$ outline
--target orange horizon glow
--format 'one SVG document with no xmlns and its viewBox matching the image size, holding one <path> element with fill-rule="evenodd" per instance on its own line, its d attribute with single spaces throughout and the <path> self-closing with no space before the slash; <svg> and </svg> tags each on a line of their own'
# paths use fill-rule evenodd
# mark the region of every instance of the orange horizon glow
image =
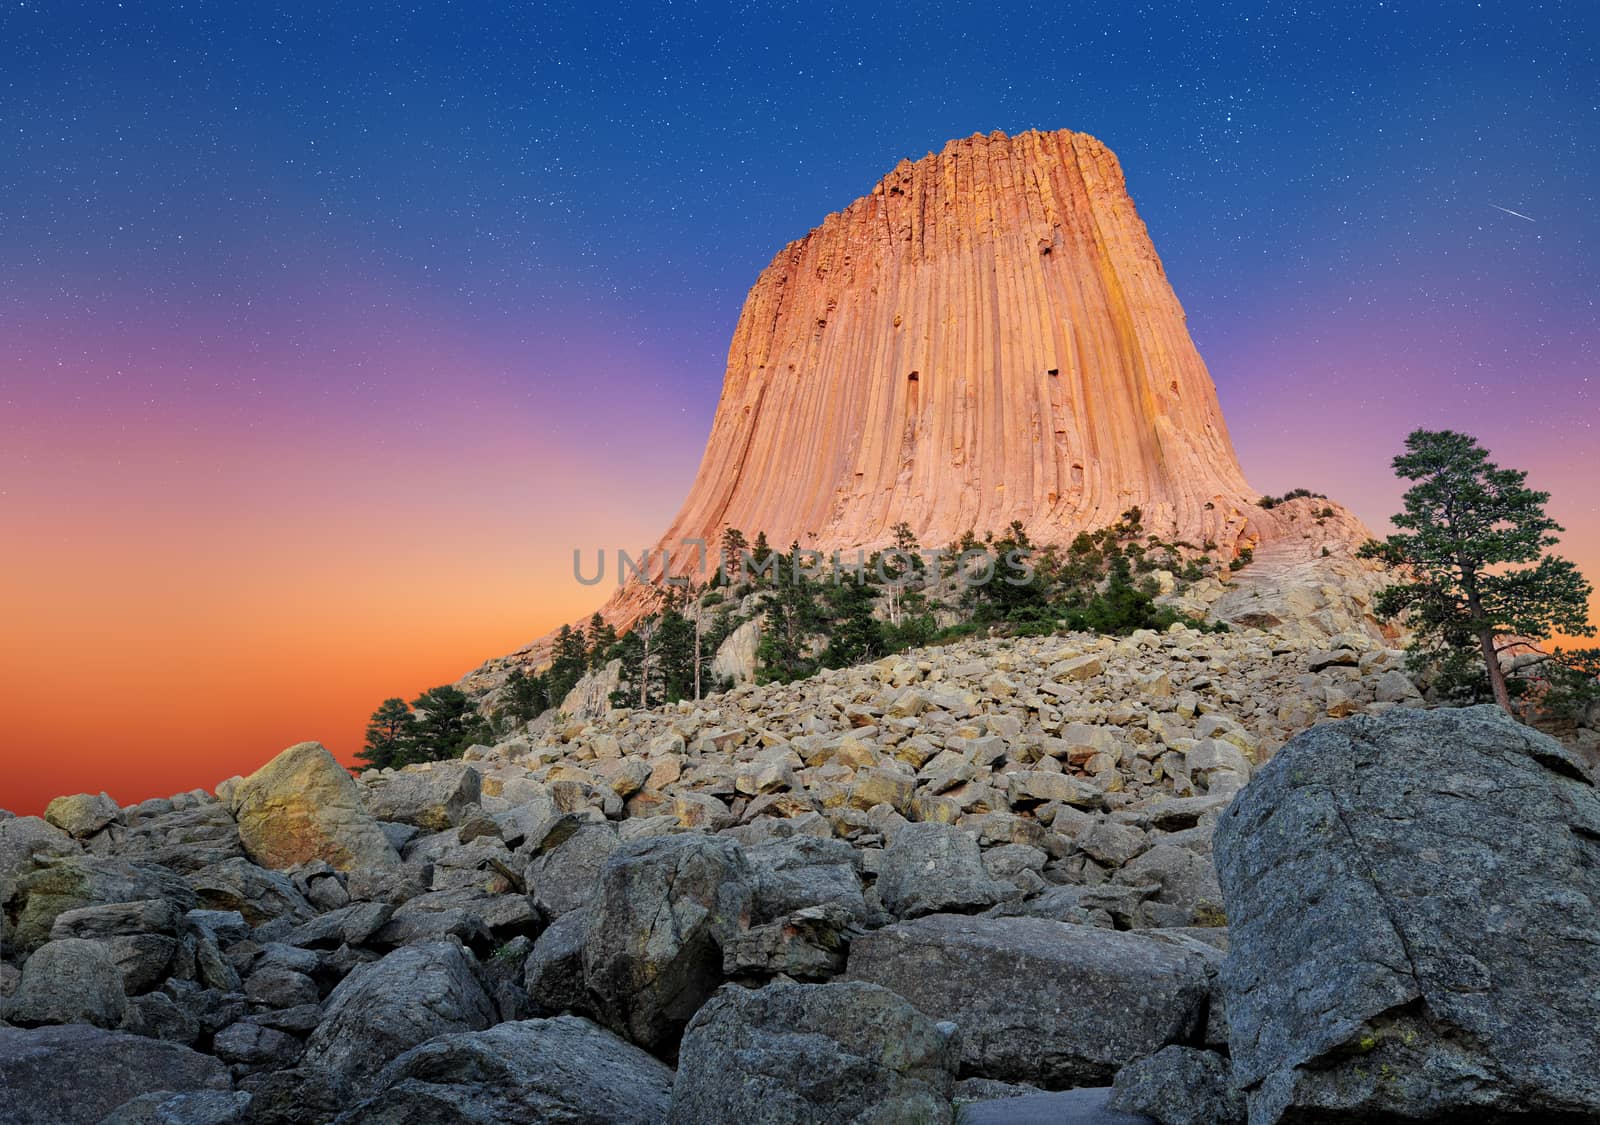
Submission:
<svg viewBox="0 0 1600 1125">
<path fill-rule="evenodd" d="M 5 495 L 7 525 L 18 533 L 6 555 L 0 666 L 9 730 L 0 805 L 20 814 L 37 813 L 56 794 L 106 791 L 124 805 L 248 774 L 291 743 L 316 739 L 351 765 L 371 709 L 389 695 L 413 696 L 595 609 L 608 592 L 572 580 L 571 550 L 652 543 L 688 485 L 698 444 L 680 435 L 676 459 L 642 446 L 639 459 L 667 469 L 576 472 L 596 460 L 568 447 L 531 452 L 494 436 L 469 451 L 372 450 L 270 435 L 237 445 L 204 431 L 138 433 L 76 446 L 70 462 L 42 444 L 10 447 L 13 459 L 53 458 L 52 495 Z M 1257 433 L 1241 442 L 1241 457 L 1264 492 L 1309 484 L 1348 504 L 1380 531 L 1400 488 L 1386 472 L 1389 452 L 1372 451 L 1352 467 L 1345 450 L 1307 457 L 1307 446 Z M 1561 549 L 1591 575 L 1600 574 L 1600 533 L 1575 482 L 1585 473 L 1580 457 L 1486 438 L 1499 463 L 1529 467 L 1532 484 L 1556 492 L 1551 511 L 1570 528 Z"/>
</svg>

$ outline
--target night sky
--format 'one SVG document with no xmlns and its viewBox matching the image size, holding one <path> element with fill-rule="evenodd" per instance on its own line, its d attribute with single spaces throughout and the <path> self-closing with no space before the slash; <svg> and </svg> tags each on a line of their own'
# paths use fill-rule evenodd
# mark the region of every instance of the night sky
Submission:
<svg viewBox="0 0 1600 1125">
<path fill-rule="evenodd" d="M 376 702 L 447 680 L 594 606 L 570 575 L 572 547 L 641 546 L 667 525 L 698 464 L 742 296 L 775 251 L 869 189 L 893 164 L 977 131 L 1076 128 L 1115 149 L 1214 377 L 1247 475 L 1265 492 L 1306 485 L 1347 502 L 1377 528 L 1398 503 L 1387 462 L 1415 425 L 1463 427 L 1554 494 L 1569 553 L 1599 580 L 1600 224 L 1600 5 L 1574 3 L 1196 4 L 661 5 L 97 3 L 0 0 L 0 707 L 0 805 L 28 812 L 53 793 L 104 787 L 125 802 L 246 773 L 289 742 L 316 737 L 348 759 Z"/>
</svg>

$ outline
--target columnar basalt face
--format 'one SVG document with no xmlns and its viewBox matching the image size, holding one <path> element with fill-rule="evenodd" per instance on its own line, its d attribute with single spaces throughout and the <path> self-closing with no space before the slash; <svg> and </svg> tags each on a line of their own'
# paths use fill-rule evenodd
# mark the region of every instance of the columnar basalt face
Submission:
<svg viewBox="0 0 1600 1125">
<path fill-rule="evenodd" d="M 1089 135 L 1064 132 L 976 136 L 952 142 L 939 154 L 899 165 L 874 190 L 777 255 L 750 292 L 731 345 L 723 392 L 695 486 L 662 543 L 718 536 L 726 526 L 821 550 L 883 545 L 903 520 L 930 546 L 1021 521 L 1042 541 L 1063 541 L 1139 505 L 1152 532 L 1231 545 L 1256 509 L 1233 451 L 1211 379 L 1187 332 L 1184 316 L 1111 151 Z"/>
<path fill-rule="evenodd" d="M 749 292 L 731 344 L 723 389 L 700 470 L 681 510 L 648 559 L 659 579 L 665 550 L 677 575 L 699 568 L 702 557 L 689 542 L 717 543 L 730 526 L 783 550 L 792 544 L 825 553 L 886 546 L 904 521 L 928 549 L 1021 522 L 1037 544 L 1058 543 L 1108 525 L 1137 505 L 1147 531 L 1230 559 L 1242 548 L 1274 543 L 1285 558 L 1349 551 L 1369 535 L 1359 521 L 1337 505 L 1262 508 L 1239 467 L 1211 378 L 1187 331 L 1185 317 L 1110 149 L 1085 133 L 974 134 L 916 162 L 902 161 L 874 190 L 779 252 Z M 656 603 L 644 586 L 636 582 L 616 592 L 601 613 L 624 629 Z M 548 637 L 513 654 L 512 662 L 537 664 L 548 657 Z M 476 686 L 505 662 L 492 662 L 463 682 Z"/>
</svg>

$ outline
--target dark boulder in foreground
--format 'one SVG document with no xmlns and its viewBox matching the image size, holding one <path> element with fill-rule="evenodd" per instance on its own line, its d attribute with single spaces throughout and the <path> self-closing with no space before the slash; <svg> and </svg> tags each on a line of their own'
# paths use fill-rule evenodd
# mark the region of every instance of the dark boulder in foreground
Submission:
<svg viewBox="0 0 1600 1125">
<path fill-rule="evenodd" d="M 1232 804 L 1215 833 L 1215 853 L 1230 922 L 1231 948 L 1223 969 L 1234 1078 L 1248 1098 L 1251 1123 L 1360 1121 L 1589 1122 L 1600 1120 L 1600 988 L 1600 793 L 1578 762 L 1554 740 L 1519 725 L 1492 706 L 1460 710 L 1400 711 L 1316 727 L 1291 741 Z"/>
<path fill-rule="evenodd" d="M 1246 1107 L 1233 1082 L 1228 1061 L 1218 1053 L 1182 1046 L 1170 1046 L 1119 1071 L 1108 1107 L 1121 1112 L 1143 1114 L 1165 1125 L 1246 1125 Z"/>
<path fill-rule="evenodd" d="M 961 1074 L 1060 1088 L 1109 1082 L 1120 1067 L 1172 1043 L 1196 1041 L 1204 1032 L 1209 992 L 1206 958 L 1188 943 L 1142 933 L 1127 933 L 1028 917 L 974 917 L 940 914 L 891 925 L 852 942 L 847 975 L 886 986 L 934 1019 L 954 1021 L 960 1029 Z"/>
<path fill-rule="evenodd" d="M 304 1058 L 305 1065 L 334 1071 L 360 1089 L 375 1079 L 379 1070 L 395 1057 L 437 1035 L 482 1029 L 494 1023 L 494 1009 L 475 972 L 470 956 L 453 940 L 405 947 L 351 972 L 330 995 L 324 1007 L 323 1020 L 312 1034 Z"/>
<path fill-rule="evenodd" d="M 673 1071 L 650 1055 L 582 1017 L 564 1017 L 504 1023 L 485 1031 L 439 1036 L 411 1050 L 386 1067 L 374 1083 L 374 1094 L 339 1119 L 341 1125 L 486 1125 L 499 1122 L 559 1122 L 565 1125 L 654 1125 L 666 1115 Z"/>
<path fill-rule="evenodd" d="M 126 1019 L 128 1006 L 120 973 L 107 951 L 94 941 L 72 938 L 45 943 L 24 964 L 17 993 L 4 1014 L 9 1022 L 26 1027 L 53 1024 L 85 1024 L 116 1030 Z"/>
<path fill-rule="evenodd" d="M 813 1123 L 938 1123 L 952 1120 L 950 1098 L 957 1061 L 953 1028 L 939 1026 L 890 990 L 860 981 L 823 984 L 775 983 L 756 991 L 727 985 L 696 1014 L 682 1042 L 669 1125 L 710 1125 L 719 1121 L 747 1125 L 809 1125 Z"/>
<path fill-rule="evenodd" d="M 741 849 L 733 841 L 691 834 L 649 839 L 619 847 L 605 862 L 587 919 L 582 952 L 583 973 L 596 1012 L 604 1022 L 647 1049 L 669 1053 L 693 1014 L 721 983 L 724 942 L 749 927 L 753 875 Z"/>
<path fill-rule="evenodd" d="M 183 1046 L 124 1033 L 102 1030 L 83 1025 L 67 1025 L 27 1031 L 0 1026 L 0 1118 L 12 1125 L 95 1125 L 127 1102 L 153 1091 L 167 1091 L 173 1094 L 203 1090 L 230 1090 L 228 1071 L 222 1063 Z"/>
</svg>

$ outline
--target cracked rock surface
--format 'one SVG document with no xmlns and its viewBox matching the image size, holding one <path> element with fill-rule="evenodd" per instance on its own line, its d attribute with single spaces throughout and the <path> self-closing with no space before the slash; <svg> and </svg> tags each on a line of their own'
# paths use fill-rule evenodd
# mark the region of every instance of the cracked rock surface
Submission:
<svg viewBox="0 0 1600 1125">
<path fill-rule="evenodd" d="M 1600 792 L 1584 766 L 1554 740 L 1519 725 L 1492 706 L 1427 712 L 1397 711 L 1314 728 L 1290 742 L 1255 778 L 1219 821 L 1213 848 L 1230 924 L 1230 950 L 1222 971 L 1235 1079 L 1248 1097 L 1251 1123 L 1312 1120 L 1502 1121 L 1592 1121 L 1600 1117 L 1600 1072 L 1594 1067 L 1600 996 Z"/>
</svg>

